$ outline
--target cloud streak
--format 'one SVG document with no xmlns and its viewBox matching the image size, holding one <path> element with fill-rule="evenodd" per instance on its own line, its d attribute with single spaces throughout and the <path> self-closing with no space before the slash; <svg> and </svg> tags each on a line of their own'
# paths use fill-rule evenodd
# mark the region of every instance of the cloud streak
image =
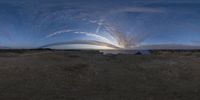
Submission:
<svg viewBox="0 0 200 100">
<path fill-rule="evenodd" d="M 50 38 L 55 37 L 61 34 L 67 34 L 72 33 L 80 35 L 83 35 L 95 38 L 100 41 L 106 42 L 112 44 L 113 44 L 112 41 L 111 41 L 105 37 L 104 37 L 100 35 L 94 34 L 96 33 L 85 32 L 73 30 L 61 30 L 56 32 L 55 32 L 46 36 L 46 38 Z"/>
<path fill-rule="evenodd" d="M 119 13 L 127 12 L 134 13 L 164 13 L 164 11 L 157 8 L 142 7 L 141 7 L 127 7 L 123 8 L 117 9 L 112 9 L 110 12 L 110 14 Z"/>
<path fill-rule="evenodd" d="M 54 46 L 65 45 L 82 44 L 93 45 L 98 46 L 102 46 L 109 47 L 115 49 L 120 49 L 120 48 L 114 45 L 104 42 L 92 40 L 78 40 L 76 41 L 72 41 L 62 42 L 49 44 L 39 47 L 42 48 L 50 48 Z"/>
</svg>

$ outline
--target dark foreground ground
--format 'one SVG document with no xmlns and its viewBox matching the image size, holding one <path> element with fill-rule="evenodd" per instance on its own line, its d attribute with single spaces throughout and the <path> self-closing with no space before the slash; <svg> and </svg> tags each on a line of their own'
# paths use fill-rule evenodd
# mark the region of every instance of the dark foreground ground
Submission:
<svg viewBox="0 0 200 100">
<path fill-rule="evenodd" d="M 137 55 L 104 55 L 93 52 L 70 51 L 66 52 L 62 51 L 39 51 L 35 52 L 25 52 L 19 53 L 6 52 L 0 53 L 0 100 L 200 100 L 200 54 L 186 54 L 166 53 L 162 54 L 141 56 Z"/>
</svg>

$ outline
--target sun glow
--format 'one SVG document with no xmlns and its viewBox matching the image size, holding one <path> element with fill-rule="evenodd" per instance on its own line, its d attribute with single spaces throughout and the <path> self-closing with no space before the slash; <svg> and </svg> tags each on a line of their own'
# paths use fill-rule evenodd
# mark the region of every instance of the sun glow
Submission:
<svg viewBox="0 0 200 100">
<path fill-rule="evenodd" d="M 144 37 L 139 34 L 138 35 L 128 35 L 124 32 L 120 31 L 121 30 L 109 24 L 101 24 L 102 29 L 107 30 L 103 33 L 107 34 L 107 36 L 103 35 L 100 34 L 100 30 L 96 33 L 75 30 L 67 29 L 60 30 L 47 35 L 48 36 L 45 36 L 46 39 L 50 38 L 55 37 L 61 34 L 63 35 L 68 34 L 82 35 L 89 38 L 86 38 L 78 40 L 73 40 L 61 42 L 54 43 L 41 46 L 41 48 L 54 48 L 56 49 L 62 45 L 63 47 L 67 49 L 70 47 L 74 49 L 107 49 L 124 50 L 131 49 L 135 46 L 138 46 L 141 41 L 142 41 Z M 98 27 L 98 30 L 101 28 L 99 27 Z"/>
<path fill-rule="evenodd" d="M 68 45 L 55 45 L 50 47 L 50 48 L 59 49 L 63 49 L 63 47 L 66 49 L 73 49 L 71 48 L 75 49 L 79 49 L 86 50 L 90 49 L 95 50 L 115 50 L 115 48 L 113 48 L 106 46 L 90 45 L 86 44 L 70 44 Z"/>
</svg>

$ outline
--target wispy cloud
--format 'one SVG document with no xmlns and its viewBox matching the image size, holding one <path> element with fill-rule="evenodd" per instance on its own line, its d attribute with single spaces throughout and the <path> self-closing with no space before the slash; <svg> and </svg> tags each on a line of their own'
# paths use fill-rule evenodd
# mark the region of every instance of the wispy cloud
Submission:
<svg viewBox="0 0 200 100">
<path fill-rule="evenodd" d="M 164 13 L 164 11 L 160 9 L 155 8 L 141 7 L 123 7 L 125 8 L 113 9 L 110 11 L 110 14 L 117 13 L 129 12 L 132 13 Z"/>
<path fill-rule="evenodd" d="M 62 30 L 55 32 L 44 37 L 48 38 L 58 35 L 65 33 L 72 32 L 74 32 L 74 30 Z"/>
<path fill-rule="evenodd" d="M 114 43 L 108 39 L 107 38 L 97 34 L 89 32 L 86 32 L 74 30 L 62 30 L 55 32 L 44 37 L 49 38 L 51 38 L 57 36 L 61 34 L 67 34 L 72 33 L 80 35 L 83 35 L 94 38 L 100 41 L 105 42 L 112 44 Z"/>
<path fill-rule="evenodd" d="M 73 40 L 75 41 L 71 41 L 61 42 L 49 44 L 42 46 L 40 47 L 43 48 L 47 48 L 55 46 L 63 45 L 67 45 L 82 44 L 92 45 L 99 46 L 103 46 L 115 49 L 121 49 L 119 47 L 112 44 L 100 41 L 90 40 Z"/>
</svg>

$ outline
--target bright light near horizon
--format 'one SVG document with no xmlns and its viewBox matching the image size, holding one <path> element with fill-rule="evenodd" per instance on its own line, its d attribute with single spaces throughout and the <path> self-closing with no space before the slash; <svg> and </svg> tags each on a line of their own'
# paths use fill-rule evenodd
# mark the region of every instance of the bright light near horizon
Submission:
<svg viewBox="0 0 200 100">
<path fill-rule="evenodd" d="M 56 49 L 84 49 L 82 50 L 86 49 L 97 50 L 115 50 L 115 48 L 113 48 L 105 46 L 89 45 L 87 44 L 71 44 L 69 45 L 58 45 L 49 47 L 47 48 Z"/>
</svg>

